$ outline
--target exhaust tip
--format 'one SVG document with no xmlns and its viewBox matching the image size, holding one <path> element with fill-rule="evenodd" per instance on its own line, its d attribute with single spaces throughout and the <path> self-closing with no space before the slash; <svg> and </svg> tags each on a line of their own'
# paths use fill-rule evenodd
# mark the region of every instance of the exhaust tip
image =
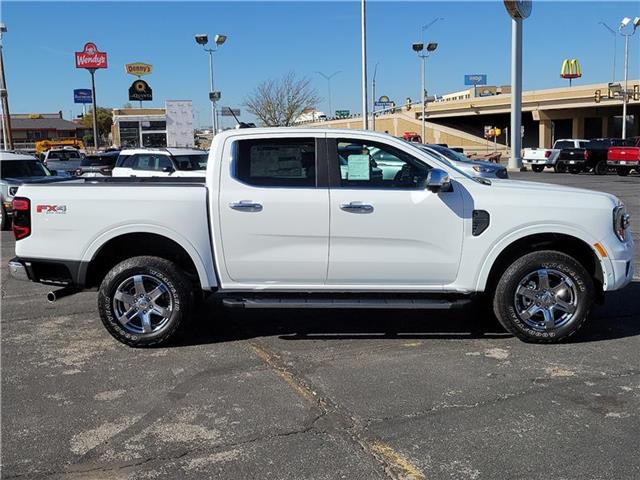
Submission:
<svg viewBox="0 0 640 480">
<path fill-rule="evenodd" d="M 46 297 L 48 302 L 53 303 L 57 300 L 55 292 L 51 291 L 49 292 L 48 292 Z"/>
</svg>

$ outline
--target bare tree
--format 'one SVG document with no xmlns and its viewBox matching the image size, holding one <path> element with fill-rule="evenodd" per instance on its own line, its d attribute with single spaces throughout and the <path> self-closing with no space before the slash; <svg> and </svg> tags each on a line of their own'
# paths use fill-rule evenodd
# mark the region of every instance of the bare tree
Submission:
<svg viewBox="0 0 640 480">
<path fill-rule="evenodd" d="M 320 100 L 317 90 L 311 86 L 309 79 L 305 77 L 297 79 L 294 72 L 290 72 L 281 78 L 266 80 L 259 84 L 252 93 L 247 96 L 244 101 L 244 106 L 266 126 L 290 126 L 301 113 L 307 108 L 313 108 Z"/>
</svg>

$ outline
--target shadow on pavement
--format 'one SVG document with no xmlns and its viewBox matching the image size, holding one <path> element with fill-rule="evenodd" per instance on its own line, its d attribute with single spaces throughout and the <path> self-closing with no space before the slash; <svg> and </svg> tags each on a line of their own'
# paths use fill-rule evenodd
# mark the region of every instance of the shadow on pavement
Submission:
<svg viewBox="0 0 640 480">
<path fill-rule="evenodd" d="M 325 340 L 380 339 L 398 340 L 415 339 L 498 338 L 509 337 L 497 321 L 477 306 L 451 311 L 403 310 L 259 310 L 226 309 L 208 301 L 194 316 L 193 322 L 175 347 L 242 340 L 260 337 L 275 336 L 287 340 Z M 640 335 L 640 282 L 634 282 L 623 290 L 608 294 L 606 304 L 595 308 L 590 319 L 578 333 L 570 339 L 571 343 L 603 341 Z"/>
</svg>

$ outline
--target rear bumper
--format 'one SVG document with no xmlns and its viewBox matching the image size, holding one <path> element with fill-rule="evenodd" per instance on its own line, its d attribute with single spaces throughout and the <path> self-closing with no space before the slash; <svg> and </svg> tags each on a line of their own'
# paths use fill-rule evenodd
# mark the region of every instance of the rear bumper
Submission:
<svg viewBox="0 0 640 480">
<path fill-rule="evenodd" d="M 8 262 L 9 273 L 11 277 L 17 280 L 24 281 L 29 281 L 30 279 L 28 271 L 26 266 L 21 262 L 15 258 Z"/>
<path fill-rule="evenodd" d="M 552 161 L 551 163 L 548 159 L 528 159 L 524 158 L 522 162 L 534 165 L 552 165 Z"/>
<path fill-rule="evenodd" d="M 87 264 L 77 261 L 54 260 L 44 259 L 28 259 L 16 257 L 8 262 L 9 272 L 12 278 L 23 281 L 31 281 L 48 285 L 69 286 L 77 288 L 83 288 L 85 281 L 87 268 Z"/>
<path fill-rule="evenodd" d="M 620 160 L 622 161 L 614 160 L 608 160 L 607 163 L 608 166 L 619 167 L 617 166 L 626 167 L 636 167 L 640 166 L 640 160 Z"/>
</svg>

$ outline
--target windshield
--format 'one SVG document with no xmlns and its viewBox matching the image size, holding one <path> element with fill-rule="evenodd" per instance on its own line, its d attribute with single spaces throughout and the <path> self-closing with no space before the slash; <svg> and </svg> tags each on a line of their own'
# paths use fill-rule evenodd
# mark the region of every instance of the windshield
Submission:
<svg viewBox="0 0 640 480">
<path fill-rule="evenodd" d="M 1 173 L 1 179 L 10 178 L 24 178 L 31 177 L 52 176 L 51 172 L 38 160 L 34 159 L 35 160 L 14 160 L 2 162 Z"/>
<path fill-rule="evenodd" d="M 451 160 L 467 163 L 471 164 L 473 162 L 470 160 L 460 152 L 457 152 L 448 148 L 436 145 L 427 145 L 430 149 L 434 150 L 447 158 Z"/>
<path fill-rule="evenodd" d="M 97 155 L 90 155 L 81 160 L 80 166 L 108 166 L 113 167 L 117 159 L 117 156 L 111 155 L 103 155 L 105 156 Z"/>
<path fill-rule="evenodd" d="M 462 176 L 470 179 L 474 179 L 474 177 L 456 167 L 448 158 L 434 150 L 429 146 L 423 144 L 419 144 L 414 142 L 409 142 L 403 139 L 397 139 L 401 141 L 406 145 L 410 146 L 411 148 L 416 150 L 423 155 L 426 154 L 431 157 L 435 158 L 454 171 Z"/>
<path fill-rule="evenodd" d="M 73 150 L 62 150 L 60 151 L 50 151 L 47 158 L 53 160 L 62 160 L 79 159 L 80 155 L 77 151 Z"/>
<path fill-rule="evenodd" d="M 207 164 L 208 154 L 203 154 L 181 155 L 176 155 L 173 157 L 177 170 L 205 170 Z"/>
</svg>

